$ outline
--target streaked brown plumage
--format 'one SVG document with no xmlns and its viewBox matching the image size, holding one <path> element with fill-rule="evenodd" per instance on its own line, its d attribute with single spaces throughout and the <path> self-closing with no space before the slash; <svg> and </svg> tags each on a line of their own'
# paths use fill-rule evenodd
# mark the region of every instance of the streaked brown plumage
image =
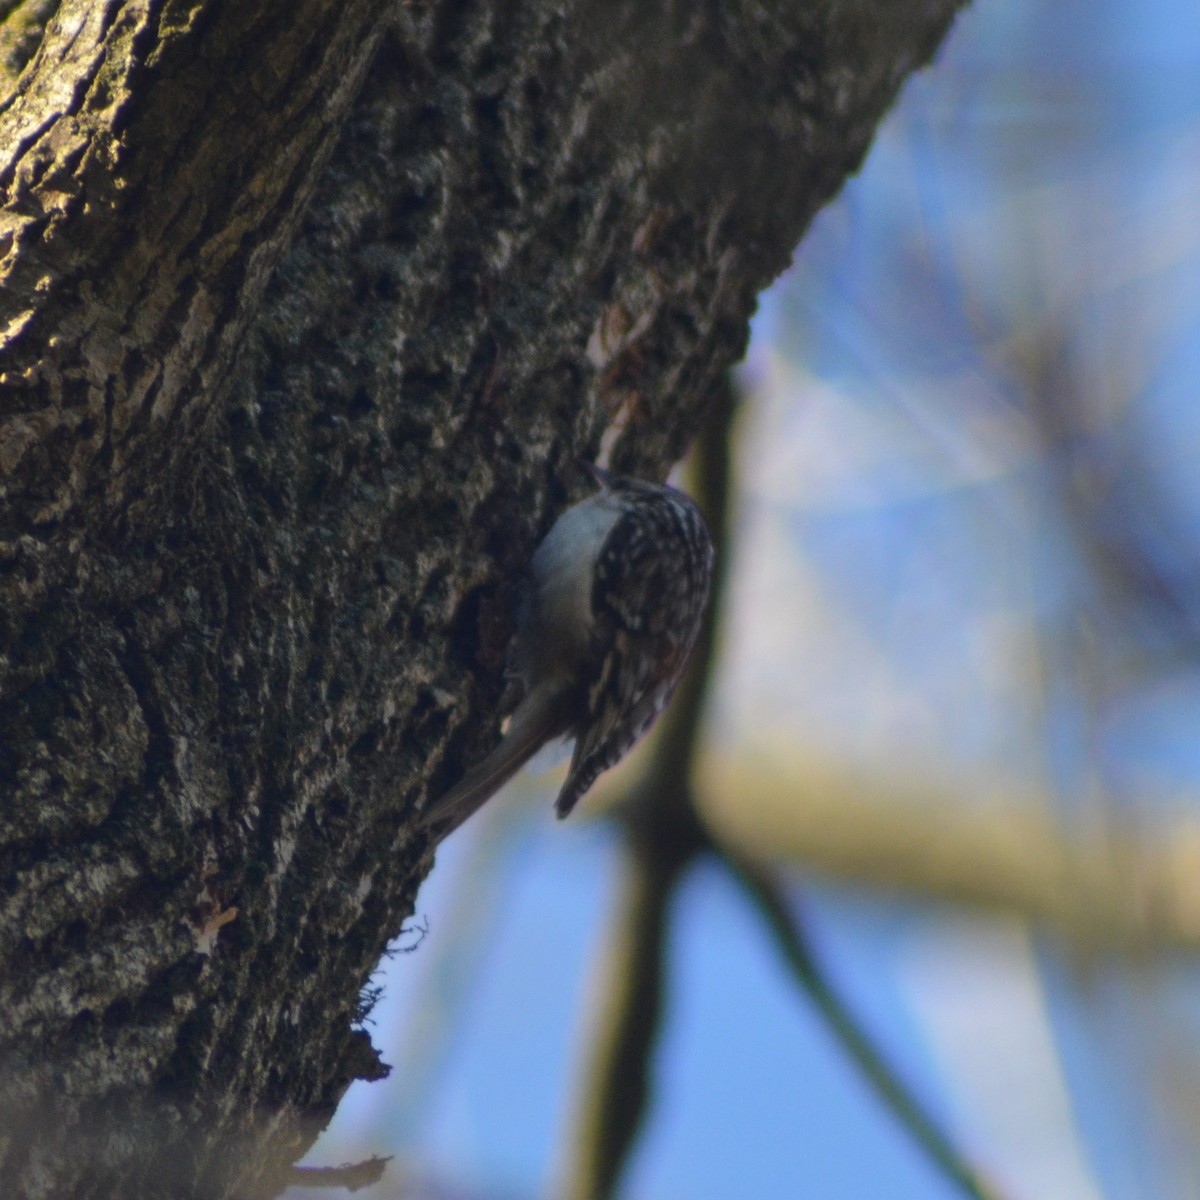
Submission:
<svg viewBox="0 0 1200 1200">
<path fill-rule="evenodd" d="M 601 772 L 616 764 L 648 730 L 672 696 L 699 632 L 707 602 L 713 566 L 713 544 L 702 517 L 690 498 L 674 488 L 614 476 L 592 467 L 600 491 L 563 512 L 533 555 L 529 597 L 518 624 L 514 659 L 526 689 L 501 743 L 423 814 L 422 822 L 445 835 L 471 816 L 547 741 L 566 735 L 576 740 L 571 765 L 555 806 L 560 818 L 567 815 Z"/>
</svg>

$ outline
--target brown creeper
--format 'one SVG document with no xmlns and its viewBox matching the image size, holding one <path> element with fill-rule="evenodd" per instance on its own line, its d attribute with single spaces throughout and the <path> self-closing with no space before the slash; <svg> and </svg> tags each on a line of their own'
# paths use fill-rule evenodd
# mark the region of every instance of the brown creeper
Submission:
<svg viewBox="0 0 1200 1200">
<path fill-rule="evenodd" d="M 700 512 L 688 496 L 670 487 L 613 477 L 599 468 L 589 467 L 601 490 L 562 513 L 533 555 L 528 597 L 518 620 L 514 660 L 525 689 L 502 742 L 423 815 L 423 823 L 447 834 L 474 813 L 546 742 L 561 735 L 575 738 L 570 770 L 556 802 L 557 815 L 564 818 L 601 772 L 616 764 L 648 730 L 671 698 L 700 629 L 710 587 L 714 555 L 713 544 Z"/>
</svg>

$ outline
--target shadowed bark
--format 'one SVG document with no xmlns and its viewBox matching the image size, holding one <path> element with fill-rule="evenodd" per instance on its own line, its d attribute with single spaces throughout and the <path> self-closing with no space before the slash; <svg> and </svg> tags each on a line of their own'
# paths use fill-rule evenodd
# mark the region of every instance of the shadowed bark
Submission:
<svg viewBox="0 0 1200 1200">
<path fill-rule="evenodd" d="M 575 485 L 574 463 L 616 426 L 616 468 L 659 478 L 692 437 L 720 373 L 741 354 L 756 293 L 781 269 L 812 215 L 856 166 L 904 77 L 933 53 L 956 3 L 566 4 L 69 0 L 0 5 L 0 68 L 12 71 L 0 125 L 0 854 L 0 1191 L 29 1197 L 271 1195 L 352 1080 L 384 1071 L 361 1029 L 363 988 L 432 862 L 413 815 L 495 737 L 513 592 L 533 545 Z"/>
</svg>

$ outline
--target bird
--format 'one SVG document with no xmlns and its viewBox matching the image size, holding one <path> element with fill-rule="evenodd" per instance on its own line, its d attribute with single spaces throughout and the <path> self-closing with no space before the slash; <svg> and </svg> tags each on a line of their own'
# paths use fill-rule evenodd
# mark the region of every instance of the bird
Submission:
<svg viewBox="0 0 1200 1200">
<path fill-rule="evenodd" d="M 701 629 L 711 586 L 715 553 L 711 536 L 695 501 L 677 488 L 613 474 L 593 464 L 584 464 L 598 490 L 562 511 L 533 554 L 523 602 L 518 615 L 512 661 L 524 691 L 500 743 L 453 787 L 424 809 L 420 824 L 445 837 L 477 811 L 547 742 L 564 736 L 575 739 L 570 767 L 554 806 L 559 819 L 567 816 L 601 773 L 616 764 L 650 728 L 671 699 Z"/>
</svg>

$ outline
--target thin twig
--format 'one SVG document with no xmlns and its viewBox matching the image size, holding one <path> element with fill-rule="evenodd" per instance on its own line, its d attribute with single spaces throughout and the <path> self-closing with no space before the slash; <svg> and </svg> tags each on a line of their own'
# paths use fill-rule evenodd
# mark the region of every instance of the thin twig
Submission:
<svg viewBox="0 0 1200 1200">
<path fill-rule="evenodd" d="M 318 1189 L 341 1188 L 352 1192 L 375 1185 L 382 1177 L 387 1163 L 391 1161 L 390 1157 L 374 1156 L 367 1160 L 335 1167 L 290 1167 L 286 1181 L 287 1186 Z"/>
<path fill-rule="evenodd" d="M 765 870 L 718 849 L 718 856 L 745 892 L 772 935 L 780 955 L 850 1058 L 890 1111 L 939 1168 L 971 1200 L 1002 1200 L 999 1190 L 968 1163 L 944 1135 L 887 1062 L 826 979 L 813 958 L 800 925 L 792 913 L 780 885 Z"/>
</svg>

